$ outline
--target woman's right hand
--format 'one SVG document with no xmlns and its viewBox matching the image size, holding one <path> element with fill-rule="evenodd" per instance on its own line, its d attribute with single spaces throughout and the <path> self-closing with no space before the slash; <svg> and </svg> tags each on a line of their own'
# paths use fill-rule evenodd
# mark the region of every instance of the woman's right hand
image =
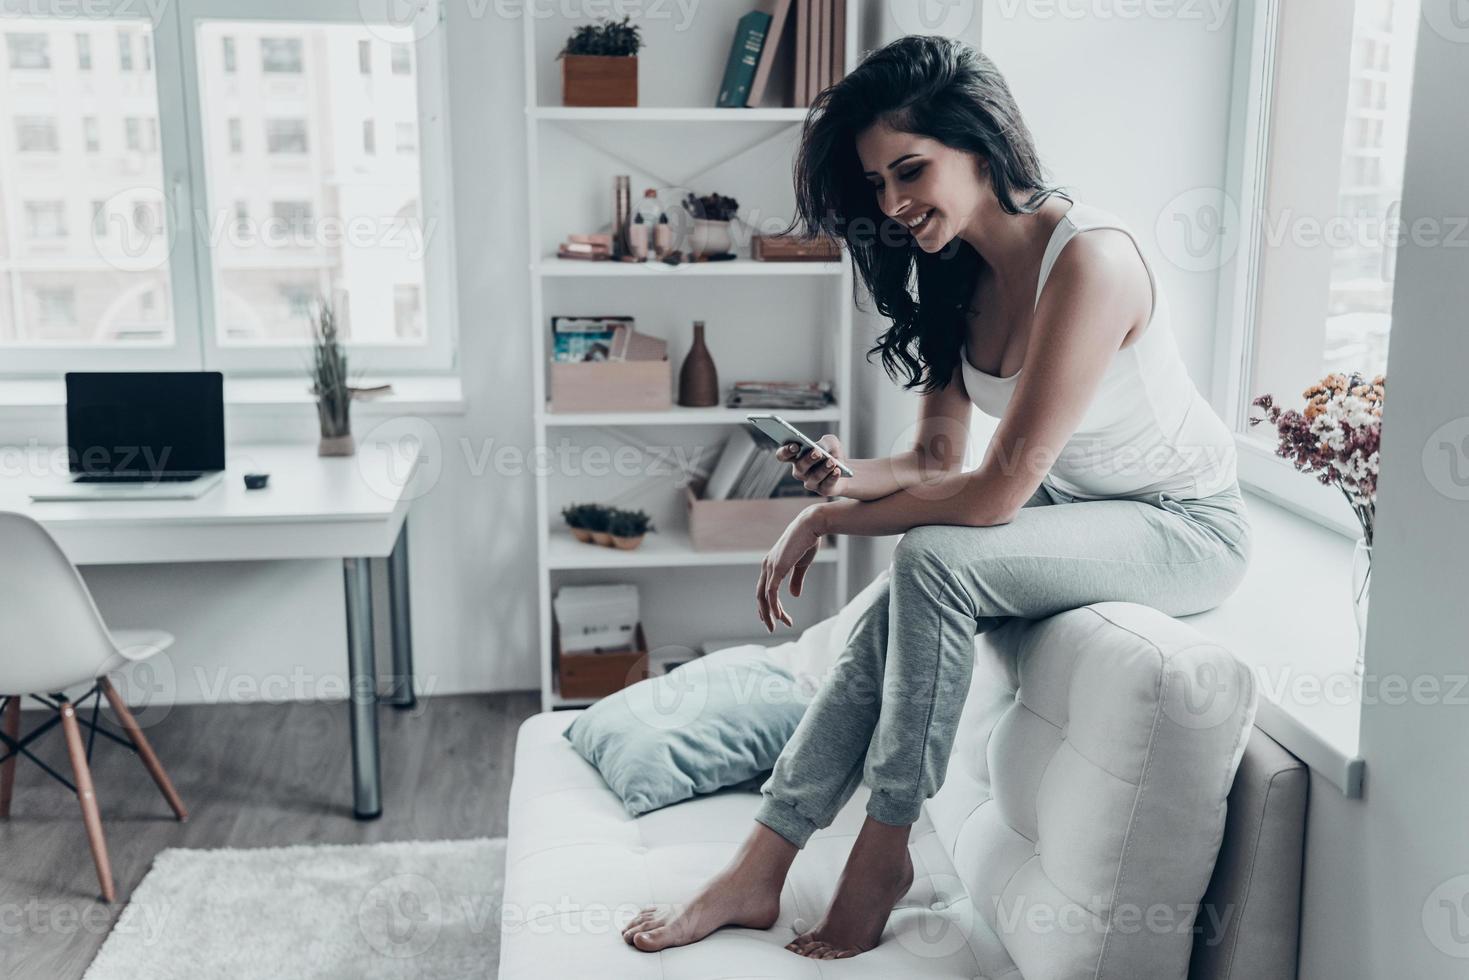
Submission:
<svg viewBox="0 0 1469 980">
<path fill-rule="evenodd" d="M 809 491 L 826 496 L 844 496 L 851 480 L 841 475 L 832 459 L 845 459 L 839 438 L 832 434 L 825 434 L 816 441 L 823 451 L 812 450 L 798 456 L 806 447 L 796 443 L 785 443 L 775 451 L 777 459 L 791 462 L 793 473 Z"/>
</svg>

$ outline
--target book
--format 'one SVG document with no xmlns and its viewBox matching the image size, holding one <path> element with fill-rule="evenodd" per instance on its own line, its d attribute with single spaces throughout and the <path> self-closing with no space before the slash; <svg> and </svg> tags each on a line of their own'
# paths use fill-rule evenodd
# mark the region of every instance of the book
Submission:
<svg viewBox="0 0 1469 980">
<path fill-rule="evenodd" d="M 759 10 L 753 10 L 741 17 L 737 24 L 717 102 L 717 107 L 724 108 L 744 107 L 749 96 L 767 33 L 772 19 L 771 15 Z"/>
<path fill-rule="evenodd" d="M 793 0 L 775 0 L 771 21 L 761 53 L 759 64 L 746 103 L 747 107 L 758 107 L 764 98 L 777 57 L 782 49 L 781 42 L 788 34 L 786 27 L 792 16 Z"/>
<path fill-rule="evenodd" d="M 797 9 L 796 20 L 795 85 L 795 94 L 794 105 L 799 106 L 808 106 L 810 99 L 807 69 L 809 57 L 811 14 L 811 6 L 814 0 L 796 0 Z"/>
<path fill-rule="evenodd" d="M 731 493 L 741 480 L 747 467 L 760 448 L 755 437 L 747 426 L 737 426 L 727 437 L 715 466 L 704 485 L 703 499 L 714 500 L 730 499 Z"/>
</svg>

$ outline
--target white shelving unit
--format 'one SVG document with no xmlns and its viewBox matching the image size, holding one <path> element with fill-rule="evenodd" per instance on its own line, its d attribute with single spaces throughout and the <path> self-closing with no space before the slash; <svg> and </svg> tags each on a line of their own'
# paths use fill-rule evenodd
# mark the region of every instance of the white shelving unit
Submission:
<svg viewBox="0 0 1469 980">
<path fill-rule="evenodd" d="M 716 109 L 712 107 L 741 5 L 701 5 L 687 24 L 644 18 L 638 108 L 562 108 L 558 52 L 568 34 L 588 18 L 525 16 L 529 274 L 534 339 L 531 348 L 536 446 L 567 451 L 550 459 L 590 459 L 597 448 L 630 452 L 644 461 L 648 473 L 601 473 L 589 464 L 536 466 L 537 571 L 542 704 L 545 709 L 589 704 L 559 696 L 551 643 L 552 595 L 561 584 L 624 581 L 639 583 L 644 629 L 654 653 L 668 646 L 696 647 L 704 638 L 764 634 L 754 612 L 755 575 L 767 547 L 736 551 L 695 551 L 688 538 L 682 489 L 690 466 L 708 470 L 730 428 L 743 422 L 744 409 L 674 407 L 669 411 L 553 413 L 547 403 L 550 320 L 553 315 L 634 314 L 640 330 L 666 338 L 675 385 L 695 320 L 704 320 L 724 393 L 732 381 L 745 379 L 832 380 L 836 402 L 826 409 L 779 413 L 814 437 L 829 430 L 852 444 L 853 275 L 849 260 L 827 263 L 765 263 L 748 260 L 748 241 L 737 242 L 738 260 L 678 266 L 559 260 L 553 252 L 565 235 L 610 225 L 613 176 L 631 174 L 635 207 L 644 188 L 655 187 L 665 209 L 687 194 L 717 191 L 741 201 L 741 217 L 767 231 L 782 228 L 795 213 L 790 170 L 805 108 Z M 636 551 L 621 551 L 577 542 L 562 524 L 560 508 L 573 501 L 598 501 L 650 511 L 657 527 Z M 846 538 L 822 547 L 800 599 L 782 598 L 800 628 L 835 611 L 848 597 L 850 552 Z M 859 0 L 847 0 L 845 65 L 855 66 Z"/>
</svg>

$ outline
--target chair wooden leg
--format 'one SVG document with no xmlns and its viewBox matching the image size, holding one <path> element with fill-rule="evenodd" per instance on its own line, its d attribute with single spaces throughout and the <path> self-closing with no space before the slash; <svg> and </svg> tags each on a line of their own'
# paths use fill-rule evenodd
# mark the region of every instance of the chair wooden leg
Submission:
<svg viewBox="0 0 1469 980">
<path fill-rule="evenodd" d="M 10 815 L 17 755 L 12 754 L 4 763 L 0 763 L 0 819 L 8 819 Z M 17 695 L 10 698 L 6 705 L 3 718 L 0 722 L 3 726 L 4 733 L 12 742 L 19 739 L 21 697 Z"/>
<path fill-rule="evenodd" d="M 85 747 L 73 705 L 69 701 L 60 705 L 61 722 L 75 779 L 78 795 L 103 898 L 108 903 L 114 903 L 116 896 L 99 809 L 86 756 Z"/>
<path fill-rule="evenodd" d="M 188 812 L 162 765 L 125 702 L 107 678 L 103 676 L 98 682 L 122 727 L 132 742 L 145 766 L 180 822 L 188 821 Z"/>
</svg>

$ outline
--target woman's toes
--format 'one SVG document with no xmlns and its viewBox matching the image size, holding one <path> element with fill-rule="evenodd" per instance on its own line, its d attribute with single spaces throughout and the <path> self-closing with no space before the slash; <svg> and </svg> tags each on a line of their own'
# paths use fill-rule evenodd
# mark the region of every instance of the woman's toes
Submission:
<svg viewBox="0 0 1469 980">
<path fill-rule="evenodd" d="M 633 945 L 642 951 L 653 952 L 675 944 L 675 937 L 671 928 L 666 925 L 662 925 L 643 931 L 639 931 L 634 934 Z"/>
<path fill-rule="evenodd" d="M 640 931 L 646 931 L 650 924 L 657 925 L 653 922 L 654 916 L 652 909 L 644 909 L 633 918 L 621 932 L 625 942 L 632 944 L 634 935 Z"/>
</svg>

